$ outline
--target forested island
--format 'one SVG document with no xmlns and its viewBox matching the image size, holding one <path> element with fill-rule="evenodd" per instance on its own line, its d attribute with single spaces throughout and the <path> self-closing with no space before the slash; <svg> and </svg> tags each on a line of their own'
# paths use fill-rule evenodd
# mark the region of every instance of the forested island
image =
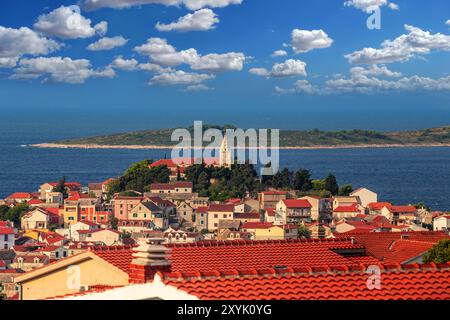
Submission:
<svg viewBox="0 0 450 320">
<path fill-rule="evenodd" d="M 370 130 L 360 130 L 324 131 L 317 129 L 308 131 L 292 130 L 280 130 L 280 147 L 286 149 L 330 148 L 363 147 L 393 147 L 416 146 L 450 146 L 450 126 L 412 131 L 403 131 L 381 132 Z M 171 141 L 171 135 L 175 129 L 162 129 L 130 132 L 98 136 L 76 139 L 37 144 L 32 146 L 39 147 L 70 148 L 143 148 L 147 149 L 158 148 L 170 148 L 176 145 L 176 142 Z M 203 129 L 215 128 L 224 131 L 234 127 L 230 125 L 222 126 L 204 125 Z M 188 128 L 188 130 L 193 131 L 193 127 Z"/>
</svg>

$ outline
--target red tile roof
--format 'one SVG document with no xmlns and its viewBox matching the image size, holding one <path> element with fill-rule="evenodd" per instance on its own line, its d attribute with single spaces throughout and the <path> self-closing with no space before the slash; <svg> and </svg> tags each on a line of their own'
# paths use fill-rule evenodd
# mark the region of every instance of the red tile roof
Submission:
<svg viewBox="0 0 450 320">
<path fill-rule="evenodd" d="M 373 202 L 375 203 L 370 203 L 368 204 L 368 208 L 371 210 L 379 211 L 380 210 L 384 207 L 390 208 L 392 205 L 391 203 L 387 202 Z"/>
<path fill-rule="evenodd" d="M 414 258 L 421 252 L 416 253 L 426 247 L 443 239 L 450 238 L 445 232 L 428 232 L 384 232 L 364 233 L 352 234 L 352 238 L 355 238 L 356 242 L 362 245 L 366 248 L 368 254 L 373 256 L 383 262 L 390 262 L 401 263 L 409 259 Z M 404 243 L 397 247 L 394 243 L 403 239 L 404 240 L 411 240 L 412 242 Z M 336 234 L 337 239 L 348 238 L 348 234 Z M 407 254 L 401 254 L 397 248 L 402 248 L 408 252 Z M 426 245 L 420 245 L 414 242 L 426 242 Z"/>
<path fill-rule="evenodd" d="M 413 206 L 392 206 L 388 209 L 392 212 L 395 213 L 416 213 L 417 211 L 417 209 Z"/>
<path fill-rule="evenodd" d="M 287 208 L 312 208 L 312 206 L 308 200 L 304 199 L 286 199 L 281 201 L 285 204 Z"/>
<path fill-rule="evenodd" d="M 234 213 L 233 219 L 248 219 L 259 220 L 260 218 L 260 214 L 256 212 L 252 212 L 248 213 Z"/>
<path fill-rule="evenodd" d="M 357 203 L 354 203 L 354 204 L 346 206 L 340 206 L 334 209 L 333 212 L 341 213 L 345 213 L 349 212 L 353 213 L 360 212 L 359 208 Z"/>
<path fill-rule="evenodd" d="M 15 233 L 13 228 L 11 227 L 6 227 L 0 226 L 0 235 L 13 235 Z"/>
<path fill-rule="evenodd" d="M 273 223 L 261 222 L 247 222 L 241 226 L 241 229 L 268 229 L 274 226 Z"/>
<path fill-rule="evenodd" d="M 39 199 L 32 199 L 27 202 L 30 205 L 39 205 L 43 203 L 43 201 Z"/>
<path fill-rule="evenodd" d="M 173 273 L 163 275 L 165 283 L 184 291 L 203 300 L 446 300 L 450 299 L 450 264 L 438 266 L 433 265 L 413 266 L 404 269 L 397 266 L 381 266 L 381 285 L 380 289 L 371 290 L 368 285 L 368 275 L 365 267 L 350 268 L 348 267 L 317 269 L 288 268 L 283 270 L 268 269 L 259 271 L 255 270 L 224 272 L 214 271 L 192 275 Z"/>
<path fill-rule="evenodd" d="M 33 197 L 30 193 L 20 192 L 16 192 L 6 198 L 7 199 L 14 199 L 21 200 L 32 199 Z"/>
<path fill-rule="evenodd" d="M 225 241 L 204 241 L 191 244 L 173 244 L 167 245 L 171 250 L 172 272 L 189 272 L 198 271 L 205 272 L 213 270 L 231 271 L 236 269 L 243 270 L 252 268 L 263 269 L 282 266 L 295 268 L 313 266 L 321 267 L 353 264 L 350 260 L 336 252 L 342 250 L 364 257 L 364 246 L 357 244 L 353 244 L 347 239 L 308 240 L 302 239 L 292 239 L 294 240 L 262 241 L 247 241 L 243 240 Z M 91 249 L 95 254 L 124 271 L 128 273 L 132 258 L 132 247 L 99 247 Z"/>
<path fill-rule="evenodd" d="M 208 206 L 208 211 L 211 212 L 234 212 L 234 205 L 218 204 L 210 204 L 209 208 Z"/>
</svg>

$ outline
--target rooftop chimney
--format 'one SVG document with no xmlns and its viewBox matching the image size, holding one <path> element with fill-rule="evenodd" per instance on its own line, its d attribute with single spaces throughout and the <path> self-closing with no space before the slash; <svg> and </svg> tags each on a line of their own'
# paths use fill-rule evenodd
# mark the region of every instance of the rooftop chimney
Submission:
<svg viewBox="0 0 450 320">
<path fill-rule="evenodd" d="M 130 266 L 129 281 L 131 283 L 145 283 L 153 280 L 154 276 L 157 272 L 171 272 L 171 262 L 169 259 L 169 255 L 170 249 L 161 244 L 166 240 L 162 238 L 145 238 L 138 242 L 139 246 L 133 249 L 133 259 Z"/>
</svg>

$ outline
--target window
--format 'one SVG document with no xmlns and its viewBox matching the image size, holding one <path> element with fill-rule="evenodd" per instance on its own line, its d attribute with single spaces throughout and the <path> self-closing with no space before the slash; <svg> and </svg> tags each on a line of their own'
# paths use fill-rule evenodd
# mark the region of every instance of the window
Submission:
<svg viewBox="0 0 450 320">
<path fill-rule="evenodd" d="M 58 258 L 59 258 L 59 252 L 55 252 L 55 257 Z"/>
<path fill-rule="evenodd" d="M 6 235 L 8 234 L 4 235 L 4 241 L 8 241 L 9 239 L 8 235 Z"/>
<path fill-rule="evenodd" d="M 216 223 L 214 223 L 214 227 L 218 227 L 218 224 Z"/>
<path fill-rule="evenodd" d="M 67 257 L 67 252 L 65 251 L 63 251 L 63 257 Z"/>
<path fill-rule="evenodd" d="M 133 218 L 137 218 L 138 216 L 139 215 L 135 213 L 134 215 L 133 213 Z"/>
<path fill-rule="evenodd" d="M 217 219 L 218 218 L 218 214 L 214 214 L 214 218 Z"/>
<path fill-rule="evenodd" d="M 4 244 L 4 249 L 7 250 L 9 249 L 8 244 Z"/>
</svg>

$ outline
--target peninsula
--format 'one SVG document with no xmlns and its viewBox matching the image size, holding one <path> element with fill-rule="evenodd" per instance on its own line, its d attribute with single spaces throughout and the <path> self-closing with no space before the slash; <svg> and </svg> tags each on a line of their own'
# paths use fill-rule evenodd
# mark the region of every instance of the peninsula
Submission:
<svg viewBox="0 0 450 320">
<path fill-rule="evenodd" d="M 450 126 L 443 127 L 411 131 L 403 131 L 381 132 L 370 130 L 323 131 L 316 129 L 308 131 L 292 130 L 284 130 L 280 131 L 280 149 L 324 149 L 347 148 L 416 147 L 439 147 L 450 146 Z M 155 130 L 138 131 L 98 136 L 29 145 L 32 147 L 51 148 L 72 148 L 95 149 L 164 149 L 173 148 L 177 143 L 171 141 L 171 134 L 176 129 L 159 129 Z M 223 130 L 234 127 L 231 126 L 205 126 L 205 129 L 213 127 Z"/>
</svg>

